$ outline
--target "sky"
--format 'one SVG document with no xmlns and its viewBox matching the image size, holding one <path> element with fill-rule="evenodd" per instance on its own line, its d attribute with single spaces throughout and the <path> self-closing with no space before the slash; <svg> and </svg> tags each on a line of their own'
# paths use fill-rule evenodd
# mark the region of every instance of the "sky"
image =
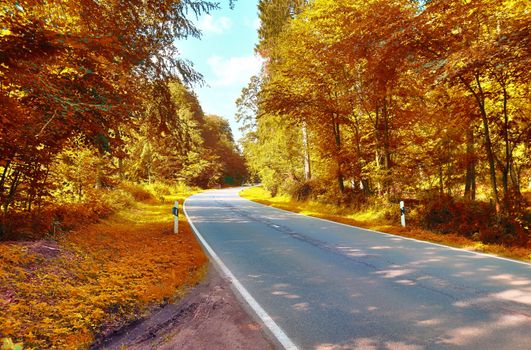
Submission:
<svg viewBox="0 0 531 350">
<path fill-rule="evenodd" d="M 209 15 L 201 15 L 196 22 L 197 26 L 203 33 L 201 39 L 188 39 L 177 43 L 182 58 L 189 60 L 194 64 L 194 68 L 204 76 L 206 87 L 193 86 L 197 95 L 205 114 L 216 114 L 229 120 L 235 140 L 237 140 L 242 136 L 235 118 L 236 107 L 235 102 L 240 95 L 241 91 L 248 83 L 251 77 L 260 71 L 261 60 L 254 52 L 254 48 L 258 40 L 257 31 L 259 24 L 257 9 L 257 0 L 242 0 L 236 1 L 234 9 L 230 10 L 228 6 L 229 0 L 220 1 L 221 9 L 212 11 Z"/>
</svg>

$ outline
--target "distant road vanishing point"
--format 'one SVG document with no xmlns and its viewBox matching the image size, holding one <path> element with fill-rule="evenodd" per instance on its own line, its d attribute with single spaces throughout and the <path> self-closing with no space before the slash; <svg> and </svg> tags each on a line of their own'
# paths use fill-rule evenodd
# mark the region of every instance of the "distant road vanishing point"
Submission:
<svg viewBox="0 0 531 350">
<path fill-rule="evenodd" d="M 243 199 L 238 194 L 241 187 L 207 192 L 192 196 L 185 202 L 185 210 L 199 238 L 222 271 L 232 279 L 235 287 L 277 340 L 279 348 L 333 350 L 354 349 L 496 349 L 531 349 L 531 264 L 499 258 L 367 230 L 278 210 Z"/>
</svg>

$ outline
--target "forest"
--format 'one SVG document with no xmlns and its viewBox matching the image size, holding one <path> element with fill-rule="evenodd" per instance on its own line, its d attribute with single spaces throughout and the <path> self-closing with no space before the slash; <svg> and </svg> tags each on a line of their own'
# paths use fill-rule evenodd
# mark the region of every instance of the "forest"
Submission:
<svg viewBox="0 0 531 350">
<path fill-rule="evenodd" d="M 204 189 L 240 185 L 246 181 L 263 183 L 250 189 L 259 198 L 264 190 L 274 198 L 290 198 L 285 208 L 316 208 L 320 214 L 371 212 L 387 224 L 399 217 L 398 201 L 405 201 L 408 227 L 385 231 L 465 248 L 471 242 L 518 251 L 517 259 L 530 260 L 531 190 L 529 68 L 531 64 L 531 24 L 527 2 L 516 0 L 258 0 L 259 22 L 257 52 L 265 61 L 260 74 L 253 77 L 236 102 L 237 114 L 244 135 L 238 145 L 225 118 L 205 113 L 193 89 L 206 82 L 180 54 L 179 41 L 202 36 L 194 20 L 219 8 L 219 3 L 205 0 L 0 0 L 0 348 L 5 349 L 86 349 L 101 345 L 104 339 L 157 309 L 181 300 L 186 292 L 205 278 L 209 262 L 181 211 L 173 218 L 170 206 Z M 238 1 L 224 0 L 223 5 L 238 6 Z M 172 231 L 175 218 L 179 223 L 179 234 Z"/>
<path fill-rule="evenodd" d="M 251 173 L 262 181 L 272 195 L 287 194 L 296 200 L 308 200 L 359 210 L 368 206 L 377 207 L 388 217 L 398 217 L 398 201 L 405 200 L 410 222 L 441 233 L 452 232 L 487 243 L 525 246 L 529 240 L 530 209 L 529 192 L 531 184 L 529 70 L 531 54 L 529 8 L 525 1 L 503 0 L 439 0 L 435 1 L 387 0 L 263 0 L 258 3 L 261 25 L 256 50 L 266 61 L 261 74 L 252 78 L 238 100 L 238 118 L 244 125 L 244 152 Z"/>
<path fill-rule="evenodd" d="M 245 163 L 236 146 L 227 120 L 215 115 L 205 115 L 192 88 L 193 84 L 202 84 L 202 76 L 193 69 L 191 63 L 181 60 L 177 46 L 178 40 L 201 35 L 191 20 L 195 17 L 216 9 L 219 5 L 206 1 L 135 0 L 125 2 L 121 1 L 63 0 L 51 1 L 27 0 L 23 1 L 0 1 L 0 199 L 2 211 L 0 226 L 0 240 L 36 238 L 62 225 L 63 216 L 98 217 L 109 211 L 102 197 L 126 183 L 179 183 L 206 188 L 241 183 L 246 175 Z"/>
</svg>

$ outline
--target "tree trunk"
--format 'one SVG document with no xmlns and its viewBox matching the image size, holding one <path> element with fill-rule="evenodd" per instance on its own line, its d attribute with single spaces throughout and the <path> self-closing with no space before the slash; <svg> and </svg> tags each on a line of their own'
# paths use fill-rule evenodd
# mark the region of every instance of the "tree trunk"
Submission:
<svg viewBox="0 0 531 350">
<path fill-rule="evenodd" d="M 15 170 L 9 191 L 3 204 L 4 206 L 4 214 L 7 218 L 7 214 L 9 210 L 9 207 L 14 200 L 22 173 L 18 168 L 17 170 Z"/>
<path fill-rule="evenodd" d="M 370 195 L 371 191 L 370 186 L 370 182 L 366 179 L 362 179 L 360 182 L 360 187 L 365 197 L 367 197 Z"/>
<path fill-rule="evenodd" d="M 466 146 L 467 158 L 466 179 L 464 197 L 467 199 L 474 201 L 476 194 L 476 165 L 474 145 L 474 131 L 471 124 L 467 130 L 467 144 Z"/>
<path fill-rule="evenodd" d="M 511 162 L 512 161 L 509 137 L 509 124 L 507 107 L 507 103 L 508 95 L 505 85 L 501 80 L 500 84 L 502 85 L 503 95 L 503 106 L 504 126 L 503 135 L 505 147 L 505 159 L 503 168 L 502 173 L 502 179 L 504 195 L 504 211 L 508 213 L 509 207 L 509 174 Z"/>
<path fill-rule="evenodd" d="M 384 97 L 383 102 L 382 114 L 383 122 L 383 154 L 385 174 L 384 183 L 384 190 L 387 196 L 391 195 L 393 185 L 390 172 L 392 165 L 391 155 L 390 148 L 390 136 L 389 119 L 388 106 L 386 97 Z"/>
<path fill-rule="evenodd" d="M 521 189 L 520 191 L 521 185 L 520 176 L 521 170 L 520 172 L 521 168 L 522 167 L 515 169 L 514 162 L 511 162 L 510 167 L 510 175 L 511 181 L 513 185 L 514 190 L 517 195 L 521 195 Z"/>
<path fill-rule="evenodd" d="M 381 196 L 383 191 L 385 188 L 384 183 L 382 183 L 381 176 L 382 159 L 383 159 L 382 154 L 383 153 L 382 148 L 381 141 L 380 118 L 380 107 L 381 106 L 377 105 L 375 111 L 374 127 L 375 133 L 375 159 L 376 167 L 378 170 L 379 175 L 377 180 L 378 196 Z"/>
<path fill-rule="evenodd" d="M 470 92 L 472 93 L 476 100 L 479 109 L 484 130 L 484 142 L 487 155 L 487 159 L 489 166 L 490 179 L 492 194 L 495 204 L 496 212 L 500 214 L 500 202 L 497 187 L 496 173 L 494 156 L 490 134 L 490 130 L 485 105 L 485 97 L 482 89 L 479 75 L 475 73 L 475 78 L 478 89 L 477 93 L 470 84 L 465 81 L 461 76 L 460 79 Z"/>
<path fill-rule="evenodd" d="M 340 193 L 344 193 L 344 181 L 342 172 L 341 167 L 342 167 L 341 154 L 341 142 L 340 127 L 337 116 L 335 112 L 332 119 L 332 123 L 334 135 L 336 150 L 337 172 L 337 176 L 338 186 Z"/>
<path fill-rule="evenodd" d="M 367 197 L 370 193 L 369 181 L 363 178 L 363 165 L 361 161 L 362 159 L 362 152 L 361 143 L 360 128 L 358 116 L 354 115 L 354 122 L 355 120 L 354 129 L 355 143 L 357 155 L 356 155 L 357 161 L 355 165 L 357 171 L 359 175 L 360 184 L 360 188 L 364 196 Z"/>
<path fill-rule="evenodd" d="M 392 164 L 391 165 L 390 146 L 389 123 L 389 119 L 386 99 L 384 97 L 383 113 L 382 113 L 384 124 L 383 137 L 384 163 L 385 169 L 388 170 L 391 168 Z"/>
<path fill-rule="evenodd" d="M 311 167 L 309 149 L 309 143 L 307 130 L 307 126 L 305 121 L 303 121 L 302 124 L 302 141 L 303 147 L 304 169 L 305 181 L 307 181 L 311 180 Z"/>
<path fill-rule="evenodd" d="M 2 173 L 2 175 L 0 179 L 0 193 L 3 193 L 4 189 L 5 180 L 7 176 L 8 172 L 11 162 L 10 160 L 7 160 L 6 164 L 4 165 L 4 169 Z"/>
<path fill-rule="evenodd" d="M 120 181 L 123 181 L 124 179 L 123 162 L 123 160 L 122 158 L 118 158 L 118 163 L 119 177 Z"/>
<path fill-rule="evenodd" d="M 487 152 L 487 157 L 489 165 L 490 175 L 490 179 L 492 192 L 496 206 L 497 213 L 500 209 L 500 202 L 497 187 L 496 173 L 495 166 L 495 162 L 492 148 L 492 144 L 490 134 L 486 113 L 484 107 L 482 107 L 482 119 L 484 127 L 484 133 L 485 145 Z"/>
<path fill-rule="evenodd" d="M 100 153 L 97 165 L 97 171 L 96 178 L 95 189 L 102 189 L 104 184 L 104 179 L 103 181 L 104 175 L 103 166 L 104 158 L 103 154 Z"/>
<path fill-rule="evenodd" d="M 444 178 L 443 167 L 441 163 L 439 166 L 439 194 L 442 196 L 444 193 Z"/>
</svg>

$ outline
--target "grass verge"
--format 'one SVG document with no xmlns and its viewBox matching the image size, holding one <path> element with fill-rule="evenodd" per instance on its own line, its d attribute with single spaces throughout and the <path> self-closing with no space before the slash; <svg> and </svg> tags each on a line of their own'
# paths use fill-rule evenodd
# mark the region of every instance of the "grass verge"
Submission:
<svg viewBox="0 0 531 350">
<path fill-rule="evenodd" d="M 173 221 L 171 210 L 174 199 L 182 203 L 192 192 L 188 191 L 172 195 L 149 199 L 117 212 L 106 220 L 80 228 L 53 239 L 30 242 L 0 242 L 0 339 L 5 337 L 15 342 L 23 342 L 25 349 L 87 349 L 98 335 L 105 334 L 143 316 L 154 306 L 179 300 L 188 286 L 193 286 L 201 280 L 206 270 L 207 259 L 195 238 L 182 212 L 179 216 L 179 235 L 173 234 Z"/>
<path fill-rule="evenodd" d="M 468 250 L 492 254 L 499 256 L 515 259 L 527 262 L 531 262 L 531 248 L 515 247 L 510 247 L 494 244 L 487 244 L 454 234 L 441 234 L 429 231 L 416 227 L 403 227 L 397 224 L 391 223 L 383 218 L 383 215 L 376 209 L 369 209 L 364 211 L 356 212 L 345 208 L 308 201 L 306 202 L 300 202 L 292 200 L 289 196 L 283 195 L 272 197 L 269 192 L 261 187 L 252 187 L 239 192 L 242 197 L 258 203 L 289 211 L 351 225 L 378 231 L 445 245 Z"/>
</svg>

